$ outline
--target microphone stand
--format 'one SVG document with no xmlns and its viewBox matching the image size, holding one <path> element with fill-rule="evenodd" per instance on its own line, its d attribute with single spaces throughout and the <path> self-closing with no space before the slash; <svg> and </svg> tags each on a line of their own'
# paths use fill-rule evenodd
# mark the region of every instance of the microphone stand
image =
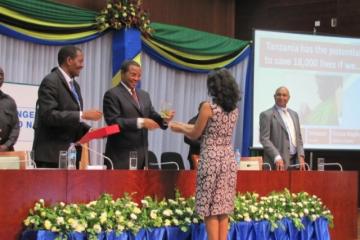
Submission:
<svg viewBox="0 0 360 240">
<path fill-rule="evenodd" d="M 76 145 L 78 145 L 82 146 L 85 150 L 89 150 L 89 151 L 94 153 L 99 156 L 103 157 L 105 159 L 110 163 L 111 169 L 112 170 L 114 170 L 113 161 L 108 157 L 103 154 L 98 152 L 94 150 L 89 147 L 88 147 L 84 144 L 77 143 Z"/>
</svg>

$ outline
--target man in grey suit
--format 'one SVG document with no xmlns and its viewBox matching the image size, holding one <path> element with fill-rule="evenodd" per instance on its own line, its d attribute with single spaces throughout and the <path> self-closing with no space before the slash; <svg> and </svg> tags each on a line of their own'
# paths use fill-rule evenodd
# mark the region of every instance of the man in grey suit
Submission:
<svg viewBox="0 0 360 240">
<path fill-rule="evenodd" d="M 289 90 L 285 87 L 279 87 L 276 91 L 274 97 L 275 101 L 275 105 L 271 108 L 265 111 L 260 114 L 260 141 L 264 149 L 264 158 L 265 162 L 268 162 L 274 166 L 275 165 L 277 170 L 284 170 L 288 169 L 289 165 L 300 164 L 300 170 L 305 170 L 304 154 L 303 143 L 300 128 L 298 113 L 286 107 L 290 97 Z"/>
<path fill-rule="evenodd" d="M 137 169 L 142 169 L 145 165 L 145 159 L 148 153 L 148 130 L 159 128 L 166 129 L 168 123 L 173 117 L 174 113 L 172 112 L 163 119 L 154 109 L 151 102 L 149 94 L 145 91 L 140 89 L 136 89 L 136 86 L 141 77 L 141 66 L 136 62 L 131 60 L 129 61 L 124 61 L 121 67 L 121 82 L 115 87 L 110 89 L 105 93 L 103 101 L 103 109 L 105 121 L 108 125 L 117 124 L 120 128 L 120 133 L 109 136 L 107 139 L 105 155 L 113 161 L 115 169 L 129 169 L 129 155 L 131 151 L 137 152 Z"/>
<path fill-rule="evenodd" d="M 53 168 L 58 168 L 59 151 L 67 150 L 71 143 L 77 142 L 91 127 L 83 121 L 88 120 L 97 121 L 101 119 L 102 113 L 97 110 L 83 110 L 83 102 L 79 84 L 75 81 L 75 77 L 79 76 L 80 72 L 83 67 L 83 63 L 84 59 L 82 51 L 78 48 L 74 46 L 65 46 L 60 49 L 58 53 L 58 61 L 59 67 L 55 68 L 43 79 L 39 88 L 34 127 L 35 132 L 34 136 L 33 149 L 35 152 L 35 160 L 38 167 Z"/>
</svg>

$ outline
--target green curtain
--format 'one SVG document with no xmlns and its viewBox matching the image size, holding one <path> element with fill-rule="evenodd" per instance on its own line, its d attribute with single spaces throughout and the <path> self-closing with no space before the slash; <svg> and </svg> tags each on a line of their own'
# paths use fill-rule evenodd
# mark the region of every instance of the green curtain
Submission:
<svg viewBox="0 0 360 240">
<path fill-rule="evenodd" d="M 226 55 L 240 50 L 247 46 L 249 42 L 209 33 L 195 30 L 189 28 L 172 25 L 163 24 L 159 23 L 152 23 L 151 25 L 155 31 L 152 35 L 151 38 L 157 42 L 169 47 L 185 52 L 194 54 L 205 55 Z"/>
<path fill-rule="evenodd" d="M 48 0 L 0 0 L 0 5 L 6 8 L 30 17 L 44 21 L 67 24 L 95 23 L 98 13 L 94 11 L 87 10 L 72 6 L 55 2 Z"/>
</svg>

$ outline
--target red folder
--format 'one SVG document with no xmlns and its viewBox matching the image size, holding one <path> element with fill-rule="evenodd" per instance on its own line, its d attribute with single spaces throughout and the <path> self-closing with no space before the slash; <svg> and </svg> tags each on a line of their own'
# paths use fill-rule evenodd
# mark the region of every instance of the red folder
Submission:
<svg viewBox="0 0 360 240">
<path fill-rule="evenodd" d="M 96 139 L 103 138 L 110 135 L 121 132 L 120 131 L 119 125 L 115 124 L 113 125 L 112 125 L 100 128 L 90 131 L 82 137 L 79 141 L 80 144 L 83 144 L 88 142 L 91 140 Z"/>
</svg>

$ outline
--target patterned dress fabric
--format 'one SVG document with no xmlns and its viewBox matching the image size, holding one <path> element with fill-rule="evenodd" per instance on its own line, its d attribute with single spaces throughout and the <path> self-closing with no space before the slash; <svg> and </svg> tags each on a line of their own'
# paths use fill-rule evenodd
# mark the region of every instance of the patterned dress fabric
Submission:
<svg viewBox="0 0 360 240">
<path fill-rule="evenodd" d="M 221 107 L 213 103 L 212 102 L 211 107 L 213 115 L 208 121 L 201 140 L 200 159 L 197 175 L 196 196 L 196 210 L 199 215 L 204 217 L 212 215 L 231 214 L 234 208 L 234 201 L 236 190 L 236 186 L 237 170 L 234 153 L 232 145 L 232 139 L 233 133 L 238 116 L 238 110 L 237 108 L 228 113 L 224 112 Z"/>
</svg>

